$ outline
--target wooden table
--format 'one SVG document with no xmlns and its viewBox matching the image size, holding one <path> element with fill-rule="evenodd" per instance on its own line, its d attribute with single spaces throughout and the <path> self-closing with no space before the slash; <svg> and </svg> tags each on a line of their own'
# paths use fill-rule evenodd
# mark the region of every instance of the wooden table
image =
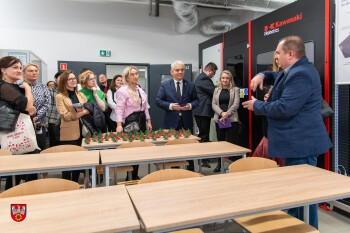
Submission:
<svg viewBox="0 0 350 233">
<path fill-rule="evenodd" d="M 293 166 L 217 175 L 137 185 L 126 187 L 141 220 L 141 226 L 148 232 L 164 232 L 211 223 L 254 214 L 295 207 L 313 204 L 326 201 L 345 198 L 350 196 L 350 178 L 345 176 L 308 165 Z"/>
<path fill-rule="evenodd" d="M 128 148 L 121 150 L 114 149 L 112 150 L 100 150 L 102 165 L 104 166 L 105 182 L 107 187 L 109 184 L 109 168 L 112 167 L 126 166 L 142 164 L 156 163 L 160 163 L 176 161 L 195 160 L 195 171 L 198 172 L 198 159 L 215 158 L 222 158 L 228 156 L 240 156 L 245 157 L 247 153 L 251 152 L 250 150 L 227 142 L 221 141 L 223 142 L 212 142 L 202 143 L 184 144 L 156 147 Z M 224 172 L 223 165 L 222 167 L 222 172 Z"/>
<path fill-rule="evenodd" d="M 130 232 L 139 228 L 139 222 L 124 185 L 81 190 L 68 191 L 51 193 L 7 198 L 0 199 L 0 220 L 1 232 L 41 232 L 45 233 L 52 232 Z M 10 211 L 11 204 L 27 204 L 27 215 L 23 222 L 16 222 L 11 218 Z"/>
<path fill-rule="evenodd" d="M 96 167 L 99 163 L 99 151 L 79 151 L 75 152 L 61 152 L 45 154 L 34 154 L 20 155 L 4 156 L 0 156 L 0 176 L 9 176 L 39 173 L 53 172 L 64 171 L 81 170 L 85 170 L 85 182 L 88 183 L 88 169 L 91 169 L 92 173 L 92 187 L 96 187 Z"/>
<path fill-rule="evenodd" d="M 130 142 L 128 141 L 118 140 L 117 142 L 109 141 L 105 141 L 102 143 L 94 142 L 90 142 L 90 144 L 86 144 L 83 139 L 81 147 L 82 146 L 87 150 L 99 150 L 110 149 L 114 149 L 123 144 L 128 143 Z M 157 145 L 163 145 L 167 142 L 175 139 L 174 137 L 170 137 L 169 140 L 166 140 L 161 137 L 156 140 L 148 139 L 145 140 L 145 142 L 149 142 L 153 143 Z M 187 139 L 191 139 L 200 140 L 200 138 L 196 136 L 192 135 Z"/>
</svg>

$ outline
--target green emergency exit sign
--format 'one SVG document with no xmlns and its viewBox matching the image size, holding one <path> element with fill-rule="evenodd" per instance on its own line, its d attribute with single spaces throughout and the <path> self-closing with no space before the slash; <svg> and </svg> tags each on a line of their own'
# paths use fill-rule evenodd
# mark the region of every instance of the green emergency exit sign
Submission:
<svg viewBox="0 0 350 233">
<path fill-rule="evenodd" d="M 110 57 L 111 55 L 111 51 L 107 50 L 100 50 L 100 56 L 103 57 Z"/>
</svg>

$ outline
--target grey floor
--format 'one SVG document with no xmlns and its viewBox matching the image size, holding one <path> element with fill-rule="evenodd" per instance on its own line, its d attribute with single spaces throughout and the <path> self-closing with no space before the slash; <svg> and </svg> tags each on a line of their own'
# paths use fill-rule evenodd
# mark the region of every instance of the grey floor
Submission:
<svg viewBox="0 0 350 233">
<path fill-rule="evenodd" d="M 350 218 L 336 211 L 331 211 L 331 212 L 318 208 L 319 220 L 319 231 L 322 233 L 350 233 Z M 224 232 L 224 226 L 223 222 L 216 225 L 216 230 L 214 230 L 214 224 L 205 225 L 203 228 L 204 233 L 219 233 Z M 211 168 L 202 168 L 202 174 L 207 175 L 214 175 L 213 170 L 216 166 L 216 162 L 214 160 L 210 162 Z M 238 225 L 231 221 L 230 221 L 228 226 L 229 232 L 236 233 L 241 233 L 242 229 Z M 146 175 L 148 170 L 146 165 L 140 165 L 139 176 L 142 177 Z M 124 181 L 127 174 L 122 172 L 118 174 L 118 181 Z M 58 173 L 50 174 L 50 177 L 55 177 L 60 178 L 62 174 Z M 1 186 L 1 193 L 4 189 L 5 185 L 5 181 L 6 180 L 2 179 Z M 83 176 L 82 174 L 79 183 L 83 184 Z M 156 170 L 153 164 L 151 167 L 151 172 Z M 226 162 L 225 166 L 227 169 L 228 165 Z"/>
</svg>

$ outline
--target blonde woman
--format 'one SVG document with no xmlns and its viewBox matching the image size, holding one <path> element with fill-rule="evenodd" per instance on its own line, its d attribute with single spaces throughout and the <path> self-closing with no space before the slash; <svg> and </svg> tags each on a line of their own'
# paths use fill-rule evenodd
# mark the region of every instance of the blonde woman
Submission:
<svg viewBox="0 0 350 233">
<path fill-rule="evenodd" d="M 239 124 L 238 112 L 237 112 L 240 103 L 239 88 L 235 86 L 235 84 L 231 72 L 225 69 L 220 76 L 220 82 L 219 86 L 214 91 L 212 102 L 212 107 L 214 111 L 214 120 L 216 124 L 216 129 L 218 141 L 226 141 L 232 143 L 237 143 L 237 132 Z M 221 159 L 218 159 L 218 164 L 214 171 L 215 172 L 219 172 L 221 168 Z M 226 125 L 225 128 L 219 127 L 219 121 L 222 125 Z M 227 127 L 230 123 L 231 127 Z"/>
<path fill-rule="evenodd" d="M 137 122 L 140 131 L 144 131 L 147 129 L 152 129 L 151 121 L 149 113 L 147 106 L 147 95 L 138 85 L 138 71 L 136 67 L 130 66 L 124 69 L 123 74 L 123 81 L 124 85 L 119 88 L 116 93 L 117 101 L 116 110 L 117 132 L 122 132 L 124 127 L 128 125 L 133 122 Z M 132 179 L 139 179 L 138 174 L 138 165 L 135 165 L 132 174 Z"/>
<path fill-rule="evenodd" d="M 129 123 L 137 121 L 139 124 L 139 130 L 144 131 L 147 129 L 152 129 L 151 121 L 149 113 L 147 106 L 147 95 L 138 85 L 138 71 L 136 67 L 130 66 L 124 69 L 123 74 L 123 81 L 124 85 L 118 89 L 116 93 L 117 99 L 116 114 L 117 128 L 117 132 L 123 131 L 123 127 L 129 124 Z M 147 120 L 147 125 L 145 124 Z"/>
</svg>

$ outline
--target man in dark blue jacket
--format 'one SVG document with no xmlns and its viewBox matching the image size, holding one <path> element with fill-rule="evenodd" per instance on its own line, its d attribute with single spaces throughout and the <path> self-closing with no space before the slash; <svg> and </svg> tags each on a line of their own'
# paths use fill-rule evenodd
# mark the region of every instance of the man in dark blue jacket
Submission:
<svg viewBox="0 0 350 233">
<path fill-rule="evenodd" d="M 285 166 L 304 164 L 309 164 L 313 166 L 317 165 L 317 155 L 327 152 L 332 146 L 330 139 L 322 119 L 321 112 L 322 91 L 319 74 L 313 65 L 305 56 L 305 47 L 301 38 L 297 36 L 289 36 L 280 40 L 276 50 L 276 57 L 278 65 L 284 70 L 278 73 L 268 72 L 264 72 L 255 76 L 251 83 L 252 90 L 255 91 L 258 85 L 262 90 L 263 84 L 274 84 L 273 88 L 267 102 L 256 100 L 253 96 L 251 100 L 243 103 L 244 107 L 258 114 L 266 116 L 268 123 L 267 135 L 268 137 L 268 151 L 269 157 L 280 157 L 285 158 Z M 318 229 L 317 205 L 310 205 L 310 224 Z M 288 210 L 289 214 L 303 220 L 303 207 Z"/>
<path fill-rule="evenodd" d="M 214 115 L 214 112 L 212 108 L 212 99 L 215 88 L 216 88 L 211 78 L 214 76 L 218 68 L 214 62 L 209 62 L 205 67 L 203 72 L 199 74 L 194 83 L 196 88 L 196 90 L 199 100 L 199 104 L 198 108 L 194 109 L 193 112 L 199 131 L 199 137 L 201 138 L 200 142 L 209 142 L 210 124 L 211 119 Z M 202 166 L 210 168 L 207 160 L 202 160 Z"/>
<path fill-rule="evenodd" d="M 198 105 L 198 98 L 194 84 L 191 82 L 183 79 L 185 70 L 184 63 L 180 61 L 175 61 L 171 66 L 171 72 L 173 79 L 162 82 L 157 95 L 156 102 L 157 106 L 165 110 L 165 115 L 163 124 L 166 129 L 172 128 L 177 129 L 181 129 L 181 128 L 193 130 L 193 124 L 192 109 L 195 109 Z"/>
<path fill-rule="evenodd" d="M 185 67 L 183 62 L 179 61 L 174 61 L 171 66 L 171 72 L 173 79 L 162 82 L 157 95 L 156 102 L 157 106 L 165 110 L 164 122 L 163 124 L 166 129 L 174 128 L 175 129 L 181 129 L 181 128 L 193 130 L 193 122 L 192 109 L 198 108 L 198 97 L 196 92 L 195 85 L 191 82 L 183 79 L 185 73 Z M 189 161 L 190 165 L 189 164 L 188 170 L 194 170 L 193 161 Z"/>
</svg>

